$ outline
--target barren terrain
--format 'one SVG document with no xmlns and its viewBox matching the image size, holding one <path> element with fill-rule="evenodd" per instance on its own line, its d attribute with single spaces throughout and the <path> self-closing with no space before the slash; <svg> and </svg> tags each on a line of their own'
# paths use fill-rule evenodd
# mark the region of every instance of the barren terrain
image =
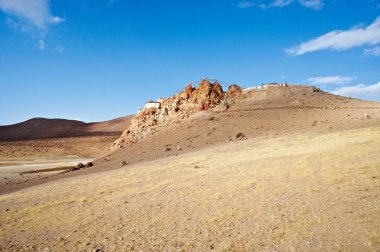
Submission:
<svg viewBox="0 0 380 252">
<path fill-rule="evenodd" d="M 54 138 L 37 139 L 29 140 L 7 141 L 0 141 L 0 160 L 13 159 L 23 159 L 28 158 L 30 159 L 37 158 L 95 158 L 106 154 L 112 142 L 116 140 L 118 136 L 90 136 L 86 137 L 76 137 Z"/>
<path fill-rule="evenodd" d="M 130 125 L 131 116 L 127 116 L 104 122 L 94 123 L 86 123 L 78 121 L 59 119 L 53 119 L 35 118 L 22 123 L 6 126 L 0 126 L 0 193 L 11 191 L 14 185 L 19 188 L 29 181 L 43 181 L 48 177 L 55 177 L 66 170 L 70 169 L 80 162 L 86 162 L 100 157 L 106 154 L 109 150 L 110 146 L 120 135 L 123 130 Z M 30 174 L 25 172 L 35 171 L 40 170 L 45 172 L 34 173 Z"/>
<path fill-rule="evenodd" d="M 89 123 L 74 120 L 58 119 L 35 118 L 19 123 L 11 125 L 0 126 L 0 141 L 7 141 L 50 138 L 68 137 L 87 136 L 112 136 L 119 135 L 124 129 L 128 127 L 133 116 L 126 116 L 103 122 Z"/>
<path fill-rule="evenodd" d="M 371 102 L 332 95 L 310 87 L 296 86 L 244 91 L 229 100 L 228 109 L 220 109 L 217 98 L 206 104 L 215 106 L 204 109 L 204 101 L 209 101 L 209 89 L 194 89 L 188 86 L 180 95 L 166 102 L 173 107 L 142 111 L 132 120 L 131 125 L 112 146 L 112 151 L 94 161 L 94 166 L 71 172 L 53 170 L 52 174 L 26 174 L 0 181 L 0 250 L 14 251 L 27 250 L 63 250 L 74 251 L 103 250 L 107 251 L 124 250 L 160 251 L 164 250 L 221 251 L 272 250 L 311 251 L 380 251 L 380 103 Z M 25 142 L 26 152 L 11 151 L 12 141 L 3 146 L 4 159 L 11 154 L 23 156 L 44 153 L 53 157 L 56 153 L 74 153 L 82 158 L 93 148 L 106 151 L 111 150 L 111 141 L 91 137 L 83 141 L 78 138 L 68 138 L 67 152 L 62 152 L 67 139 L 49 144 L 46 140 Z M 58 142 L 62 145 L 55 154 L 54 148 Z"/>
<path fill-rule="evenodd" d="M 75 251 L 101 249 L 106 251 L 125 250 L 214 250 L 222 251 L 263 250 L 376 251 L 380 249 L 380 137 L 380 127 L 361 129 L 322 134 L 308 133 L 295 136 L 277 136 L 270 139 L 252 139 L 209 148 L 191 153 L 128 166 L 117 170 L 59 180 L 13 193 L 0 196 L 0 249 L 9 251 L 32 250 L 64 250 Z"/>
<path fill-rule="evenodd" d="M 149 136 L 127 145 L 95 161 L 94 167 L 78 171 L 39 178 L 39 177 L 26 180 L 23 176 L 16 181 L 10 180 L 6 181 L 0 181 L 0 193 L 6 193 L 53 180 L 121 168 L 121 166 L 195 151 L 210 147 L 237 141 L 236 137 L 238 133 L 242 133 L 247 139 L 265 138 L 269 139 L 276 136 L 296 136 L 302 133 L 323 133 L 368 127 L 380 125 L 380 103 L 371 102 L 332 95 L 324 92 L 308 92 L 294 85 L 293 89 L 276 88 L 265 91 L 251 91 L 244 93 L 236 99 L 230 102 L 230 108 L 226 111 L 210 110 L 197 112 L 186 118 L 162 125 Z M 83 141 L 78 138 L 72 138 L 74 142 L 68 145 L 69 152 L 63 152 L 71 155 L 76 152 L 79 157 L 97 157 L 107 151 L 116 137 L 107 141 L 95 138 Z M 53 142 L 46 145 L 42 144 L 37 148 L 27 142 L 21 145 L 29 150 L 19 156 L 31 154 L 49 153 L 54 150 L 57 143 Z M 13 143 L 6 143 L 4 150 L 8 151 L 13 150 L 7 146 Z M 91 150 L 98 156 L 88 155 Z M 12 153 L 23 153 L 19 150 Z M 59 148 L 60 151 L 67 148 Z M 58 158 L 64 157 L 58 154 Z"/>
</svg>

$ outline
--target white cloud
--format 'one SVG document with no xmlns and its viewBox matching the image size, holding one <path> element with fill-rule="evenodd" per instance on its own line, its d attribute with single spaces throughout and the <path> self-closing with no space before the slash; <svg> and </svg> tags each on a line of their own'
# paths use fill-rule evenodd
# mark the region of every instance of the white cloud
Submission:
<svg viewBox="0 0 380 252">
<path fill-rule="evenodd" d="M 307 8 L 309 8 L 315 10 L 321 10 L 319 9 L 323 8 L 324 4 L 322 0 L 299 0 L 299 3 L 303 6 Z"/>
<path fill-rule="evenodd" d="M 45 50 L 46 48 L 46 47 L 45 43 L 43 39 L 40 39 L 39 41 L 38 39 L 38 43 L 37 48 L 40 50 Z"/>
<path fill-rule="evenodd" d="M 6 23 L 10 28 L 22 31 L 24 33 L 29 34 L 33 34 L 35 30 L 34 26 L 31 24 L 25 23 L 21 23 L 13 19 L 8 17 L 7 19 L 6 17 Z"/>
<path fill-rule="evenodd" d="M 307 81 L 313 85 L 342 85 L 350 83 L 353 79 L 355 79 L 354 77 L 350 77 L 334 76 L 321 76 L 317 77 L 312 77 L 307 79 Z"/>
<path fill-rule="evenodd" d="M 58 24 L 64 21 L 66 21 L 62 18 L 57 16 L 53 17 L 50 17 L 49 19 L 50 23 L 53 23 Z"/>
<path fill-rule="evenodd" d="M 366 49 L 364 50 L 364 54 L 368 56 L 369 55 L 380 57 L 380 46 L 377 46 L 377 47 Z"/>
<path fill-rule="evenodd" d="M 244 9 L 249 8 L 254 6 L 258 7 L 262 9 L 275 8 L 280 8 L 285 7 L 292 4 L 296 0 L 272 0 L 270 1 L 260 1 L 262 2 L 244 1 L 240 2 L 238 5 L 239 8 Z M 298 2 L 301 6 L 315 10 L 317 10 L 321 9 L 324 5 L 323 0 L 298 0 Z"/>
<path fill-rule="evenodd" d="M 10 28 L 19 30 L 35 39 L 36 48 L 40 50 L 45 50 L 47 47 L 45 42 L 45 38 L 48 32 L 51 25 L 62 23 L 64 19 L 58 16 L 53 16 L 50 9 L 50 0 L 0 0 L 0 10 L 7 14 L 6 22 Z"/>
<path fill-rule="evenodd" d="M 366 45 L 374 45 L 380 43 L 380 15 L 374 22 L 366 27 L 355 27 L 348 30 L 343 31 L 339 30 L 330 32 L 319 37 L 308 41 L 297 46 L 292 48 L 287 49 L 286 52 L 290 54 L 295 56 L 316 51 L 329 49 L 336 50 L 346 50 L 350 48 Z"/>
<path fill-rule="evenodd" d="M 249 8 L 255 6 L 255 3 L 250 1 L 242 1 L 244 2 L 240 2 L 238 5 L 239 8 L 244 9 Z"/>
<path fill-rule="evenodd" d="M 369 100 L 380 101 L 380 82 L 377 83 L 373 85 L 367 85 L 361 84 L 353 86 L 348 86 L 342 87 L 335 89 L 332 93 L 339 95 L 352 97 Z"/>
<path fill-rule="evenodd" d="M 284 7 L 291 4 L 294 1 L 292 0 L 275 0 L 269 5 L 272 7 Z"/>
<path fill-rule="evenodd" d="M 0 0 L 0 9 L 7 14 L 16 18 L 22 23 L 19 25 L 33 25 L 37 30 L 47 31 L 49 24 L 55 24 L 60 23 L 64 21 L 64 19 L 60 17 L 52 15 L 50 9 L 50 0 Z"/>
</svg>

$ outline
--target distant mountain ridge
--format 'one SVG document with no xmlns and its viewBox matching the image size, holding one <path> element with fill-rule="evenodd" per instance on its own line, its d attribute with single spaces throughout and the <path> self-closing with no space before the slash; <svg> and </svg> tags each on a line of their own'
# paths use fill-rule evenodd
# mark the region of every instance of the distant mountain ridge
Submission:
<svg viewBox="0 0 380 252">
<path fill-rule="evenodd" d="M 128 116 L 122 117 L 107 121 L 101 122 L 86 123 L 78 120 L 58 119 L 37 118 L 33 118 L 23 122 L 11 125 L 0 126 L 0 141 L 3 140 L 22 140 L 44 138 L 65 137 L 88 136 L 111 135 L 120 135 L 125 129 L 129 127 L 131 120 L 133 116 Z"/>
</svg>

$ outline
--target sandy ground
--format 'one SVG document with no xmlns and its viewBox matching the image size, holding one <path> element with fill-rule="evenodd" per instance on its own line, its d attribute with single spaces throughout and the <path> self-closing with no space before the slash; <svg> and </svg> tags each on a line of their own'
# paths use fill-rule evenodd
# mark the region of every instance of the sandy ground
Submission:
<svg viewBox="0 0 380 252">
<path fill-rule="evenodd" d="M 94 160 L 91 159 L 45 159 L 27 160 L 15 159 L 11 160 L 0 160 L 0 175 L 7 175 L 20 173 L 24 173 L 41 170 L 51 169 L 59 167 L 70 166 L 76 165 L 79 163 L 86 163 Z"/>
<path fill-rule="evenodd" d="M 85 137 L 71 137 L 53 138 L 29 140 L 9 141 L 0 141 L 0 160 L 9 159 L 19 159 L 23 160 L 41 158 L 51 158 L 55 159 L 60 158 L 92 158 L 99 157 L 107 153 L 110 145 L 119 136 L 87 136 Z"/>
<path fill-rule="evenodd" d="M 96 160 L 92 168 L 66 173 L 62 173 L 14 181 L 9 179 L 6 184 L 0 180 L 0 194 L 8 193 L 39 184 L 59 179 L 117 169 L 125 163 L 129 165 L 171 156 L 198 151 L 236 141 L 235 137 L 238 133 L 242 133 L 250 140 L 270 139 L 279 136 L 291 138 L 296 137 L 300 134 L 311 133 L 324 134 L 330 132 L 339 132 L 343 130 L 358 129 L 365 127 L 380 126 L 380 103 L 364 101 L 337 96 L 322 92 L 315 93 L 291 92 L 283 92 L 283 90 L 273 90 L 267 93 L 263 92 L 248 93 L 234 102 L 227 111 L 222 112 L 212 111 L 204 111 L 194 114 L 190 117 L 175 123 L 161 127 L 157 133 L 113 153 L 108 154 Z M 115 137 L 75 137 L 71 138 L 7 142 L 0 142 L 0 157 L 14 157 L 23 158 L 35 155 L 54 158 L 99 157 L 106 153 Z M 364 118 L 365 113 L 370 118 Z"/>
<path fill-rule="evenodd" d="M 320 134 L 308 133 L 293 136 L 278 136 L 267 139 L 259 138 L 225 144 L 190 153 L 127 166 L 121 169 L 59 180 L 0 196 L 0 250 L 11 251 L 29 250 L 52 251 L 90 251 L 94 249 L 102 249 L 108 251 L 137 250 L 147 251 L 178 250 L 203 251 L 207 250 L 232 251 L 380 251 L 380 126 Z"/>
<path fill-rule="evenodd" d="M 93 160 L 108 152 L 109 146 L 119 136 L 89 136 L 87 137 L 78 137 L 56 138 L 15 141 L 0 141 L 0 194 L 23 188 L 27 185 L 43 183 L 51 179 L 56 179 L 62 176 L 65 176 L 66 172 L 61 170 L 55 171 L 43 172 L 31 174 L 25 171 L 55 168 L 61 168 L 78 164 L 80 162 L 85 163 Z"/>
<path fill-rule="evenodd" d="M 79 163 L 85 164 L 89 162 L 93 161 L 93 159 L 83 158 L 68 158 L 54 159 L 52 158 L 48 159 L 14 159 L 0 159 L 0 185 L 5 188 L 11 184 L 20 185 L 34 179 L 38 179 L 42 180 L 52 176 L 61 174 L 71 169 Z"/>
</svg>

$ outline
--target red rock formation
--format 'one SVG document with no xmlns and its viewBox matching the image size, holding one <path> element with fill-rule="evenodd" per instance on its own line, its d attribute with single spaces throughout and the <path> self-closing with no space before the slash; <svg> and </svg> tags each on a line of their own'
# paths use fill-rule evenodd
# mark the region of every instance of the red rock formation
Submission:
<svg viewBox="0 0 380 252">
<path fill-rule="evenodd" d="M 225 93 L 229 96 L 236 96 L 241 94 L 242 92 L 242 88 L 239 86 L 235 84 L 231 85 L 230 84 L 228 91 Z"/>
<path fill-rule="evenodd" d="M 187 93 L 188 97 L 190 97 L 191 98 L 193 90 L 192 84 L 188 84 L 188 86 L 186 86 L 185 91 Z"/>
<path fill-rule="evenodd" d="M 163 127 L 168 124 L 177 123 L 183 119 L 200 110 L 207 110 L 212 109 L 221 104 L 225 97 L 225 94 L 221 85 L 217 82 L 211 83 L 206 79 L 201 81 L 198 87 L 194 87 L 190 84 L 186 86 L 184 90 L 177 95 L 162 101 L 160 109 L 154 108 L 144 109 L 132 120 L 131 125 L 113 145 L 112 149 L 117 149 L 126 144 L 137 141 L 158 131 L 160 127 Z M 235 90 L 242 89 L 236 85 Z M 222 105 L 226 109 L 229 107 L 225 104 Z"/>
</svg>

